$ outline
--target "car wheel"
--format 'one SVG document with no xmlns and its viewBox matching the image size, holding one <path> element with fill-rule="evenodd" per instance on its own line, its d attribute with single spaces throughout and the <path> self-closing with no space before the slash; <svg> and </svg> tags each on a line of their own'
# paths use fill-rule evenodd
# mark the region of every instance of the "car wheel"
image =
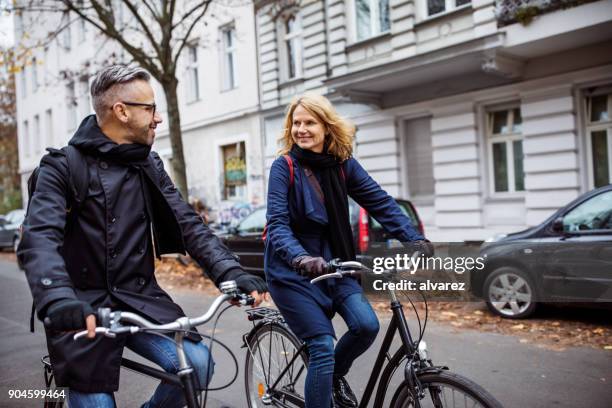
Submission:
<svg viewBox="0 0 612 408">
<path fill-rule="evenodd" d="M 525 272 L 513 267 L 502 267 L 493 271 L 487 278 L 484 284 L 484 293 L 487 305 L 492 312 L 500 316 L 507 318 L 516 319 L 525 318 L 533 314 L 537 305 L 535 301 L 536 294 L 534 285 L 532 280 Z"/>
</svg>

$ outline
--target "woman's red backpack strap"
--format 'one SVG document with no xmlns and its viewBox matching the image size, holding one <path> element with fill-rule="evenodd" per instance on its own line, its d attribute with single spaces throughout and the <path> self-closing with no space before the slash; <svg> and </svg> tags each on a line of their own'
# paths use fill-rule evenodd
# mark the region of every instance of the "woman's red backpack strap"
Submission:
<svg viewBox="0 0 612 408">
<path fill-rule="evenodd" d="M 293 160 L 290 155 L 286 154 L 283 157 L 287 163 L 289 170 L 289 188 L 293 187 L 294 181 L 294 173 Z M 262 239 L 265 243 L 265 241 L 267 237 L 267 224 L 266 224 L 262 233 Z"/>
</svg>

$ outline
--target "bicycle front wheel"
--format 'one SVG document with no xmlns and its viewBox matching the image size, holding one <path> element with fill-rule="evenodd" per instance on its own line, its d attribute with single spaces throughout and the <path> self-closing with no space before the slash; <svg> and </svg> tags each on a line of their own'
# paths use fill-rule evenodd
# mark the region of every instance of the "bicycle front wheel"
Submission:
<svg viewBox="0 0 612 408">
<path fill-rule="evenodd" d="M 480 386 L 472 381 L 459 375 L 446 371 L 442 371 L 438 373 L 427 373 L 419 375 L 419 379 L 425 392 L 425 397 L 419 400 L 421 408 L 428 408 L 432 407 L 439 408 L 503 408 L 501 404 L 489 393 Z M 391 408 L 411 408 L 416 406 L 414 398 L 406 382 L 400 385 L 393 398 L 390 405 Z"/>
<path fill-rule="evenodd" d="M 272 406 L 279 407 L 304 407 L 303 393 L 308 361 L 307 354 L 300 340 L 291 332 L 282 326 L 274 323 L 262 325 L 249 340 L 245 366 L 245 379 L 246 395 L 249 408 L 259 408 Z"/>
</svg>

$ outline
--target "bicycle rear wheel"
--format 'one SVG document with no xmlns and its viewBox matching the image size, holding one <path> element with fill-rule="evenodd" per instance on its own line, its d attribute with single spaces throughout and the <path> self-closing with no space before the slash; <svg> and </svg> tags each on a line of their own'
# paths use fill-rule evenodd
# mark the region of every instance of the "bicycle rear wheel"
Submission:
<svg viewBox="0 0 612 408">
<path fill-rule="evenodd" d="M 442 371 L 438 373 L 427 373 L 419 375 L 419 379 L 425 392 L 425 397 L 419 401 L 422 408 L 428 408 L 432 407 L 439 408 L 502 408 L 502 405 L 490 394 L 480 386 L 472 381 L 459 375 L 446 371 Z M 413 396 L 406 382 L 400 385 L 393 398 L 390 405 L 391 408 L 411 408 L 416 406 Z"/>
<path fill-rule="evenodd" d="M 259 408 L 272 406 L 281 407 L 304 407 L 303 393 L 308 361 L 307 353 L 300 340 L 291 332 L 279 324 L 271 323 L 260 326 L 248 342 L 248 349 L 245 365 L 245 381 L 246 395 L 249 408 Z"/>
</svg>

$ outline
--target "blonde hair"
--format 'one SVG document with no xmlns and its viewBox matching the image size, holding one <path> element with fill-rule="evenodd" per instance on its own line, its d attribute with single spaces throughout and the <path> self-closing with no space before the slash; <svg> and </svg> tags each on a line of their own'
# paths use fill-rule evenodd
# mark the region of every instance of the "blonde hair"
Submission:
<svg viewBox="0 0 612 408">
<path fill-rule="evenodd" d="M 351 157 L 353 148 L 353 140 L 355 135 L 356 129 L 354 124 L 340 116 L 327 98 L 321 95 L 314 93 L 306 93 L 301 96 L 294 99 L 289 105 L 287 109 L 282 133 L 278 140 L 281 147 L 278 154 L 283 155 L 288 153 L 295 143 L 292 137 L 291 132 L 293 121 L 293 113 L 298 106 L 301 106 L 322 123 L 326 131 L 326 140 L 327 152 L 344 161 Z"/>
</svg>

